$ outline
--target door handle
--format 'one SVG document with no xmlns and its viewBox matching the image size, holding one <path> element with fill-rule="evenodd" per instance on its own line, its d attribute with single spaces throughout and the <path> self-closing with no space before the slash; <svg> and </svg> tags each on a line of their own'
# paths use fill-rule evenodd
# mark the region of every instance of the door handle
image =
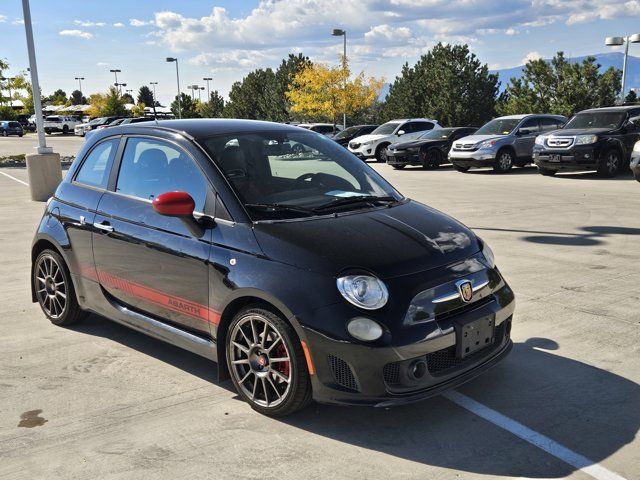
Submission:
<svg viewBox="0 0 640 480">
<path fill-rule="evenodd" d="M 103 222 L 101 223 L 93 223 L 94 228 L 106 232 L 113 232 L 114 228 L 107 222 Z"/>
</svg>

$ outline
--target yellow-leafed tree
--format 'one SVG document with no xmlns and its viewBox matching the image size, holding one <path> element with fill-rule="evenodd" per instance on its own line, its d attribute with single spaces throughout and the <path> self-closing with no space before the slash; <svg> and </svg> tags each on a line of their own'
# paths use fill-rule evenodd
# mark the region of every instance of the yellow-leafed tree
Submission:
<svg viewBox="0 0 640 480">
<path fill-rule="evenodd" d="M 384 80 L 372 77 L 366 78 L 363 71 L 351 80 L 348 64 L 344 61 L 340 67 L 329 67 L 325 65 L 315 63 L 308 66 L 296 74 L 286 94 L 287 98 L 291 103 L 291 111 L 307 119 L 330 119 L 333 123 L 337 123 L 342 114 L 352 115 L 372 106 L 378 96 Z"/>
</svg>

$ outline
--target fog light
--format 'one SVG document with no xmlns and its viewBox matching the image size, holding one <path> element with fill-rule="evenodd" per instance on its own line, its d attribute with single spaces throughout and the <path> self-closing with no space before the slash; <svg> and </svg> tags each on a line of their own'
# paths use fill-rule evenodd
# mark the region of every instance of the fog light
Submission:
<svg viewBox="0 0 640 480">
<path fill-rule="evenodd" d="M 362 317 L 358 317 L 348 321 L 347 328 L 348 332 L 356 339 L 364 341 L 373 341 L 379 339 L 383 333 L 382 327 L 376 322 L 370 319 Z"/>
</svg>

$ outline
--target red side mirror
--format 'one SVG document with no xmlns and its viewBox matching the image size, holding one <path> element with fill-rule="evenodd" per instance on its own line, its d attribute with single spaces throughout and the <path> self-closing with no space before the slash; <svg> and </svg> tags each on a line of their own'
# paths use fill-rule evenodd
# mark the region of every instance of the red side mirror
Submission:
<svg viewBox="0 0 640 480">
<path fill-rule="evenodd" d="M 174 191 L 161 194 L 154 199 L 152 203 L 154 210 L 161 215 L 181 217 L 185 217 L 192 216 L 195 208 L 195 203 L 192 197 L 188 193 L 180 191 Z"/>
</svg>

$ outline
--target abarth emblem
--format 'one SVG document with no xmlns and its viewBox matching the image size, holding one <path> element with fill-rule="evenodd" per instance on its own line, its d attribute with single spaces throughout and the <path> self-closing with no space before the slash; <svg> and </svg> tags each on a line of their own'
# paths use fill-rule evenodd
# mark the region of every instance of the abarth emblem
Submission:
<svg viewBox="0 0 640 480">
<path fill-rule="evenodd" d="M 462 280 L 457 282 L 456 281 L 456 286 L 460 295 L 461 299 L 465 302 L 470 302 L 473 296 L 473 291 L 472 282 L 469 280 Z"/>
</svg>

